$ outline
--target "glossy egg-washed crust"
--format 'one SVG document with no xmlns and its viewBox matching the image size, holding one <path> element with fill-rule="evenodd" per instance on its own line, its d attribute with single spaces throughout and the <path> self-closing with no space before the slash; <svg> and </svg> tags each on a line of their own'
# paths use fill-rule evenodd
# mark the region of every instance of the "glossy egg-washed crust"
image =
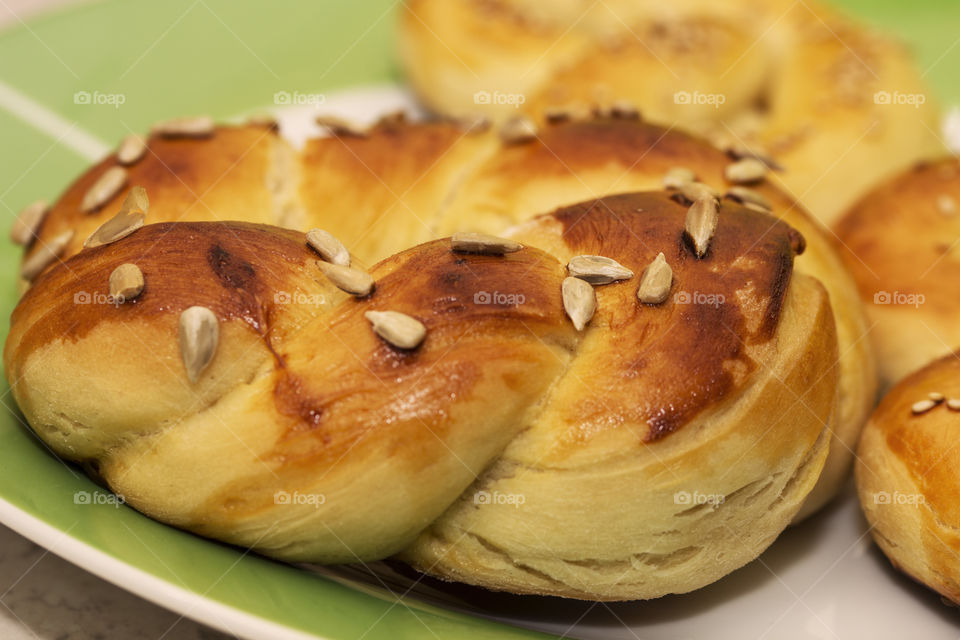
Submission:
<svg viewBox="0 0 960 640">
<path fill-rule="evenodd" d="M 451 123 L 412 124 L 387 118 L 362 137 L 347 136 L 310 139 L 302 151 L 295 150 L 270 126 L 219 127 L 211 137 L 197 140 L 150 137 L 145 157 L 129 168 L 128 187 L 94 214 L 81 213 L 79 204 L 90 185 L 116 161 L 111 155 L 79 178 L 54 205 L 30 251 L 35 251 L 65 230 L 77 230 L 64 256 L 78 252 L 88 234 L 116 212 L 130 185 L 144 185 L 151 201 L 148 222 L 191 220 L 235 220 L 272 224 L 302 230 L 320 226 L 342 239 L 362 268 L 413 245 L 460 231 L 480 231 L 495 234 L 550 209 L 610 194 L 662 188 L 663 175 L 678 165 L 693 170 L 700 180 L 724 192 L 728 186 L 722 172 L 732 159 L 701 140 L 637 120 L 610 118 L 593 118 L 543 126 L 534 141 L 512 145 L 502 143 L 495 130 L 467 133 Z M 766 181 L 751 187 L 772 203 L 774 213 L 802 234 L 808 246 L 795 269 L 819 280 L 829 292 L 839 341 L 840 402 L 827 464 L 819 484 L 798 517 L 810 514 L 833 496 L 848 472 L 859 433 L 873 405 L 876 392 L 876 373 L 864 316 L 855 285 L 823 229 L 793 200 Z"/>
<path fill-rule="evenodd" d="M 928 363 L 960 347 L 960 297 L 956 296 L 955 283 L 960 280 L 960 162 L 954 156 L 921 163 L 885 181 L 856 204 L 834 227 L 842 247 L 842 255 L 855 279 L 872 328 L 870 335 L 876 352 L 882 380 L 887 387 Z"/>
<path fill-rule="evenodd" d="M 698 260 L 683 230 L 687 206 L 665 192 L 610 195 L 532 219 L 512 232 L 525 248 L 503 256 L 454 253 L 447 238 L 411 247 L 371 266 L 376 288 L 365 298 L 351 298 L 323 278 L 301 233 L 261 224 L 205 222 L 151 224 L 113 244 L 83 251 L 41 274 L 15 310 L 3 360 L 15 397 L 34 430 L 60 455 L 85 463 L 134 507 L 162 521 L 287 560 L 333 562 L 378 559 L 394 554 L 435 575 L 509 591 L 604 599 L 647 598 L 701 587 L 756 557 L 796 515 L 824 467 L 837 397 L 837 338 L 827 291 L 813 278 L 793 271 L 794 255 L 804 250 L 804 238 L 786 223 L 726 201 L 707 254 Z M 673 293 L 713 296 L 712 302 L 641 304 L 636 297 L 638 278 L 596 288 L 599 310 L 585 331 L 578 333 L 564 314 L 560 291 L 570 256 L 604 254 L 640 274 L 660 251 L 674 268 Z M 210 308 L 220 320 L 221 338 L 214 361 L 191 386 L 178 353 L 177 324 L 180 311 L 195 304 Z M 398 350 L 376 336 L 363 314 L 370 310 L 397 310 L 419 319 L 427 327 L 427 338 L 416 350 Z M 137 298 L 118 305 L 105 300 L 110 271 L 126 261 L 140 266 L 147 285 Z M 722 496 L 717 506 L 676 496 Z M 481 291 L 514 297 L 483 303 Z M 523 506 L 503 503 L 499 495 L 522 496 Z"/>
<path fill-rule="evenodd" d="M 604 0 L 409 0 L 399 14 L 398 49 L 408 77 L 422 99 L 437 112 L 455 115 L 482 113 L 502 120 L 522 112 L 539 119 L 546 108 L 608 106 L 622 100 L 635 104 L 652 121 L 704 134 L 723 142 L 748 145 L 774 155 L 787 171 L 774 177 L 824 222 L 831 222 L 879 178 L 944 150 L 938 136 L 940 110 L 903 45 L 819 2 L 786 0 Z"/>
<path fill-rule="evenodd" d="M 949 354 L 906 377 L 886 395 L 865 428 L 858 452 L 856 475 L 859 496 L 874 539 L 895 566 L 955 603 L 960 604 L 960 502 L 956 499 L 960 492 L 960 412 L 949 409 L 945 402 L 922 414 L 914 415 L 912 405 L 928 398 L 929 393 L 941 393 L 948 399 L 960 397 L 960 360 L 956 354 Z"/>
</svg>

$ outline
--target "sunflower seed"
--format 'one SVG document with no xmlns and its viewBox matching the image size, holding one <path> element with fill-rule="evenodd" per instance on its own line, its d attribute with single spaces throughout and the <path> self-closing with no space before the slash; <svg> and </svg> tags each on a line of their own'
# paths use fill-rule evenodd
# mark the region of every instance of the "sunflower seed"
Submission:
<svg viewBox="0 0 960 640">
<path fill-rule="evenodd" d="M 579 278 L 569 276 L 562 281 L 562 299 L 565 312 L 569 316 L 577 331 L 582 331 L 594 315 L 597 305 L 595 292 L 590 284 Z"/>
<path fill-rule="evenodd" d="M 701 182 L 693 181 L 681 184 L 678 188 L 680 192 L 687 202 L 692 203 L 705 198 L 712 198 L 719 201 L 720 194 L 717 190 Z"/>
<path fill-rule="evenodd" d="M 116 153 L 117 162 L 122 165 L 131 165 L 139 161 L 147 151 L 147 146 L 143 138 L 137 135 L 133 134 L 125 137 L 122 141 Z"/>
<path fill-rule="evenodd" d="M 10 237 L 15 244 L 23 246 L 28 246 L 33 241 L 40 226 L 50 209 L 49 204 L 44 200 L 40 200 L 31 204 L 22 210 L 16 218 L 11 228 Z"/>
<path fill-rule="evenodd" d="M 55 236 L 50 240 L 39 247 L 35 248 L 33 253 L 24 261 L 21 267 L 21 277 L 27 281 L 31 281 L 35 278 L 48 266 L 61 255 L 66 247 L 72 239 L 74 235 L 74 230 L 67 230 Z"/>
<path fill-rule="evenodd" d="M 517 251 L 523 248 L 523 245 L 515 241 L 485 234 L 469 232 L 460 232 L 451 235 L 451 249 L 456 252 L 500 255 Z"/>
<path fill-rule="evenodd" d="M 603 285 L 633 277 L 634 273 L 615 260 L 604 256 L 588 255 L 578 255 L 569 261 L 567 268 L 570 275 L 581 279 L 593 285 Z"/>
<path fill-rule="evenodd" d="M 351 258 L 349 253 L 345 246 L 334 236 L 325 230 L 319 229 L 312 229 L 306 233 L 307 244 L 317 252 L 325 261 L 338 265 L 345 266 L 349 266 L 351 262 Z"/>
<path fill-rule="evenodd" d="M 663 177 L 663 184 L 666 189 L 680 189 L 685 185 L 696 181 L 696 175 L 692 170 L 682 167 L 676 167 L 669 170 Z"/>
<path fill-rule="evenodd" d="M 917 402 L 912 405 L 911 410 L 914 415 L 917 415 L 925 413 L 936 407 L 938 403 L 934 402 L 935 401 L 929 399 L 925 399 Z"/>
<path fill-rule="evenodd" d="M 168 138 L 181 138 L 185 137 L 194 138 L 200 138 L 207 137 L 213 134 L 215 130 L 215 124 L 212 118 L 205 116 L 200 116 L 196 117 L 187 117 L 177 118 L 158 123 L 153 126 L 151 130 L 153 134 Z"/>
<path fill-rule="evenodd" d="M 336 136 L 367 137 L 367 130 L 344 119 L 334 116 L 325 115 L 315 117 L 316 124 L 324 127 L 331 133 Z"/>
<path fill-rule="evenodd" d="M 190 382 L 195 383 L 200 375 L 209 365 L 213 359 L 217 349 L 219 340 L 219 322 L 216 315 L 210 309 L 200 306 L 193 306 L 184 310 L 179 316 L 179 339 L 181 356 Z"/>
<path fill-rule="evenodd" d="M 745 205 L 752 204 L 763 210 L 772 211 L 772 206 L 768 200 L 763 195 L 756 191 L 742 186 L 733 186 L 727 191 L 726 195 Z"/>
<path fill-rule="evenodd" d="M 610 112 L 613 117 L 616 118 L 632 120 L 640 120 L 640 111 L 633 103 L 623 100 L 618 100 L 611 105 Z"/>
<path fill-rule="evenodd" d="M 928 399 L 938 404 L 944 401 L 945 397 L 944 394 L 937 392 L 930 392 L 928 395 Z"/>
<path fill-rule="evenodd" d="M 525 116 L 515 116 L 504 123 L 501 127 L 499 133 L 501 140 L 506 144 L 517 144 L 529 142 L 535 140 L 538 135 L 538 129 L 535 123 Z"/>
<path fill-rule="evenodd" d="M 371 275 L 357 268 L 320 261 L 317 262 L 318 267 L 335 286 L 346 292 L 359 297 L 368 295 L 373 290 L 374 280 Z"/>
<path fill-rule="evenodd" d="M 694 247 L 697 257 L 702 258 L 706 253 L 718 223 L 718 203 L 713 197 L 705 197 L 695 201 L 688 211 L 685 222 L 685 230 Z"/>
<path fill-rule="evenodd" d="M 104 223 L 93 232 L 83 244 L 83 248 L 91 248 L 111 243 L 121 239 L 131 234 L 143 225 L 149 206 L 149 201 L 144 188 L 136 185 L 130 191 L 123 203 L 119 212 L 112 218 Z"/>
<path fill-rule="evenodd" d="M 937 199 L 937 207 L 940 213 L 945 216 L 950 217 L 955 215 L 957 211 L 957 203 L 950 195 L 940 195 Z"/>
<path fill-rule="evenodd" d="M 109 288 L 111 297 L 121 303 L 135 299 L 143 291 L 144 285 L 144 278 L 141 270 L 135 265 L 131 263 L 124 263 L 114 269 L 109 278 Z"/>
<path fill-rule="evenodd" d="M 951 398 L 946 401 L 947 408 L 953 411 L 960 411 L 960 399 L 956 398 Z"/>
<path fill-rule="evenodd" d="M 662 251 L 647 268 L 643 274 L 637 294 L 638 299 L 645 304 L 661 304 L 667 299 L 672 285 L 673 273 Z"/>
<path fill-rule="evenodd" d="M 426 335 L 426 327 L 418 320 L 408 315 L 394 311 L 368 311 L 363 315 L 371 324 L 374 332 L 384 340 L 393 346 L 404 349 L 414 349 L 422 343 Z"/>
<path fill-rule="evenodd" d="M 106 170 L 94 183 L 85 194 L 81 203 L 81 211 L 88 213 L 97 210 L 111 200 L 125 185 L 127 181 L 127 172 L 123 167 L 113 166 Z"/>
<path fill-rule="evenodd" d="M 724 171 L 724 175 L 727 181 L 737 184 L 744 184 L 755 183 L 763 180 L 768 170 L 766 165 L 761 161 L 754 158 L 744 158 L 726 166 Z"/>
</svg>

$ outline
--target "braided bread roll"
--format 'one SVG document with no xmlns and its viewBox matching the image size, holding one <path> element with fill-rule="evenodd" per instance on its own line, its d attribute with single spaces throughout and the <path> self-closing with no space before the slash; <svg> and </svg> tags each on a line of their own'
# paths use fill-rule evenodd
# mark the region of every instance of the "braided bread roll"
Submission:
<svg viewBox="0 0 960 640">
<path fill-rule="evenodd" d="M 539 119 L 547 109 L 562 108 L 617 107 L 622 101 L 638 106 L 651 121 L 707 135 L 718 144 L 770 154 L 787 169 L 773 178 L 823 222 L 830 223 L 880 177 L 944 150 L 937 136 L 939 116 L 933 97 L 901 45 L 817 2 L 784 0 L 671 1 L 605 0 L 413 0 L 404 3 L 398 30 L 399 50 L 407 76 L 424 102 L 439 113 L 457 115 L 480 113 L 502 120 L 522 112 Z"/>
<path fill-rule="evenodd" d="M 317 453 L 307 433 L 291 440 L 292 450 L 258 461 L 277 441 L 279 431 L 252 430 L 239 440 L 219 426 L 218 410 L 239 411 L 244 425 L 264 421 L 277 427 L 311 420 L 289 406 L 279 419 L 274 404 L 277 369 L 270 366 L 262 335 L 269 329 L 270 341 L 301 340 L 304 346 L 275 352 L 310 359 L 318 350 L 306 327 L 330 322 L 345 297 L 305 262 L 317 257 L 305 249 L 302 235 L 235 226 L 149 225 L 121 242 L 80 252 L 83 240 L 114 213 L 132 184 L 146 185 L 150 197 L 149 222 L 229 219 L 305 229 L 319 225 L 336 234 L 350 249 L 356 266 L 366 267 L 401 250 L 455 230 L 468 229 L 498 233 L 544 209 L 610 193 L 656 188 L 669 168 L 685 164 L 703 181 L 721 188 L 728 157 L 704 143 L 633 120 L 599 119 L 554 124 L 540 132 L 540 140 L 506 145 L 493 132 L 467 133 L 448 123 L 413 125 L 387 120 L 365 134 L 310 140 L 302 152 L 295 151 L 270 126 L 221 127 L 205 138 L 154 136 L 147 141 L 148 152 L 127 168 L 126 184 L 93 213 L 82 213 L 79 205 L 92 186 L 118 162 L 114 156 L 104 160 L 72 185 L 44 219 L 27 254 L 28 263 L 65 234 L 73 233 L 59 257 L 77 256 L 60 267 L 56 260 L 38 277 L 16 313 L 4 357 L 15 396 L 35 429 L 59 452 L 72 459 L 99 460 L 102 474 L 137 507 L 163 520 L 209 535 L 249 544 L 279 557 L 330 560 L 350 559 L 311 540 L 320 525 L 298 524 L 300 516 L 268 509 L 269 518 L 289 520 L 290 531 L 261 542 L 262 527 L 251 523 L 250 533 L 228 518 L 207 528 L 203 496 L 185 496 L 187 485 L 220 486 L 226 511 L 241 504 L 237 490 L 255 492 L 259 501 L 275 483 L 255 491 L 261 479 L 232 482 L 241 471 L 236 461 L 249 460 L 265 473 L 270 465 Z M 647 590 L 634 584 L 625 591 L 600 579 L 588 590 L 576 585 L 526 585 L 520 577 L 501 588 L 610 598 L 639 597 L 694 587 L 742 564 L 777 535 L 780 520 L 793 516 L 792 501 L 808 496 L 799 515 L 811 513 L 831 496 L 849 464 L 850 452 L 873 397 L 873 364 L 861 339 L 864 322 L 850 281 L 818 226 L 776 188 L 764 183 L 755 189 L 808 242 L 784 299 L 780 317 L 814 318 L 820 331 L 836 334 L 840 357 L 818 375 L 805 368 L 801 339 L 783 339 L 778 328 L 765 343 L 772 353 L 754 360 L 767 365 L 751 373 L 736 364 L 729 373 L 752 389 L 766 388 L 771 373 L 799 392 L 788 401 L 782 398 L 777 416 L 790 423 L 818 415 L 828 429 L 830 453 L 821 474 L 819 456 L 826 453 L 827 444 L 797 446 L 782 458 L 759 456 L 787 466 L 771 485 L 761 481 L 767 496 L 789 487 L 790 500 L 775 505 L 776 516 L 764 515 L 764 527 L 751 521 L 743 553 L 724 554 L 717 573 L 699 567 L 679 583 L 672 577 Z M 429 477 L 417 481 L 430 488 L 420 497 L 408 494 L 415 523 L 398 514 L 397 521 L 370 530 L 369 541 L 354 540 L 350 548 L 371 550 L 362 557 L 375 557 L 407 547 L 406 559 L 422 567 L 450 541 L 443 537 L 450 533 L 436 509 L 453 508 L 474 474 L 489 468 L 494 458 L 527 427 L 518 417 L 547 393 L 540 385 L 582 349 L 562 316 L 557 280 L 543 280 L 537 294 L 523 283 L 534 268 L 477 286 L 472 293 L 521 292 L 528 301 L 521 310 L 540 319 L 524 318 L 524 332 L 541 337 L 549 347 L 518 346 L 537 374 L 515 374 L 507 392 L 495 382 L 489 395 L 482 394 L 462 407 L 505 393 L 503 415 L 493 410 L 491 434 L 457 432 L 471 454 L 458 454 L 471 473 L 447 460 Z M 43 280 L 56 274 L 69 294 L 104 292 L 105 265 L 81 283 L 66 275 L 99 254 L 114 267 L 126 260 L 140 265 L 147 283 L 143 296 L 157 294 L 141 327 L 106 330 L 101 339 L 69 339 L 45 350 L 39 346 L 63 332 L 62 318 L 89 311 L 91 333 L 113 309 L 103 305 L 77 306 L 52 292 L 65 289 Z M 175 340 L 176 313 L 197 304 L 211 308 L 221 320 L 220 351 L 195 389 L 185 379 Z M 571 252 L 591 250 L 592 243 L 614 237 L 601 226 L 572 245 L 557 244 L 558 231 L 542 220 L 516 229 L 518 239 L 547 251 L 537 262 L 563 266 Z M 329 343 L 324 349 L 346 359 L 359 343 L 378 346 L 361 315 L 352 314 L 349 337 Z M 756 435 L 733 439 L 742 444 L 738 458 L 716 468 L 766 466 L 753 455 L 774 444 Z M 128 389 L 148 372 L 150 382 L 136 388 L 136 401 L 107 417 L 103 408 L 117 404 L 117 389 Z M 764 247 L 772 231 L 781 227 L 762 216 L 745 226 Z M 827 306 L 818 294 L 803 293 L 801 304 L 792 304 L 794 290 L 819 279 L 832 302 Z M 340 416 L 368 416 L 372 423 L 386 415 L 370 408 L 383 405 L 363 400 Z M 802 392 L 818 395 L 826 384 L 839 399 L 834 414 Z M 639 275 L 655 254 L 628 254 L 631 268 Z M 837 357 L 827 338 L 821 335 L 813 359 Z M 442 572 L 484 584 L 494 584 L 451 565 Z M 697 320 L 711 344 L 724 327 Z M 685 436 L 698 430 L 686 428 L 661 440 L 665 449 Z M 424 292 L 434 291 L 438 283 L 422 282 L 405 271 L 401 279 L 417 283 Z M 725 406 L 745 388 L 733 385 L 717 401 Z M 381 292 L 381 275 L 400 258 L 390 258 L 374 269 Z M 732 286 L 740 292 L 726 297 L 727 304 L 748 292 L 721 279 L 710 287 Z M 447 416 L 424 396 L 422 414 Z M 581 460 L 602 460 L 606 454 L 584 447 Z M 277 297 L 307 301 L 311 304 L 269 305 Z M 473 345 L 492 359 L 503 347 Z M 159 471 L 169 464 L 190 472 L 177 481 L 177 473 Z M 802 390 L 786 368 L 805 371 Z M 607 289 L 603 287 L 596 324 L 602 323 Z M 142 448 L 128 455 L 112 455 L 121 445 Z M 160 296 L 152 269 L 162 278 L 169 290 Z M 325 399 L 339 385 L 327 381 L 319 391 Z M 418 406 L 419 393 L 406 396 L 410 412 Z M 413 545 L 413 537 L 433 521 L 436 525 Z M 211 243 L 220 237 L 225 251 L 210 253 Z M 782 363 L 775 354 L 780 349 L 795 349 Z M 104 420 L 96 429 L 85 428 L 93 415 Z M 599 214 L 592 213 L 571 229 L 579 230 Z M 611 398 L 623 396 L 616 384 L 605 391 Z M 714 410 L 704 408 L 691 419 L 693 424 Z M 356 466 L 351 474 L 358 496 L 365 483 L 356 481 Z M 651 209 L 676 205 L 660 197 Z M 727 497 L 738 488 L 727 484 L 720 488 Z M 344 502 L 339 501 L 334 521 L 343 516 Z M 158 454 L 160 442 L 170 444 L 169 453 Z M 754 332 L 762 323 L 759 319 L 745 323 Z M 462 378 L 457 371 L 450 371 L 446 383 Z M 521 367 L 512 356 L 501 367 Z M 789 438 L 815 437 L 803 429 Z M 382 476 L 369 473 L 369 483 L 381 482 Z M 165 366 L 143 366 L 159 357 Z M 691 368 L 683 362 L 670 377 Z M 77 369 L 78 363 L 96 368 L 85 373 Z M 246 264 L 258 274 L 254 287 Z M 772 269 L 771 254 L 759 261 Z M 804 471 L 784 486 L 799 466 Z M 715 561 L 706 552 L 697 562 Z M 153 467 L 143 466 L 137 460 L 153 460 Z M 334 367 L 337 360 L 323 356 L 326 364 Z M 292 480 L 282 491 L 301 486 Z M 324 494 L 328 500 L 346 488 Z M 249 291 L 234 301 L 238 288 Z M 103 471 L 107 457 L 114 471 Z M 434 493 L 450 482 L 439 499 Z M 544 320 L 548 305 L 554 320 Z M 805 486 L 820 478 L 812 492 Z M 634 289 L 626 297 L 635 306 Z M 802 450 L 809 457 L 802 461 L 796 458 Z M 113 255 L 127 245 L 130 253 Z M 295 384 L 288 396 L 301 394 Z M 631 421 L 645 419 L 634 411 Z M 726 198 L 724 213 L 734 204 Z M 359 529 L 374 527 L 368 519 Z M 476 548 L 463 557 L 476 558 Z M 178 427 L 167 428 L 183 415 Z M 647 425 L 657 423 L 647 414 Z M 688 294 L 712 292 L 695 289 Z M 261 401 L 267 409 L 252 406 Z"/>
</svg>

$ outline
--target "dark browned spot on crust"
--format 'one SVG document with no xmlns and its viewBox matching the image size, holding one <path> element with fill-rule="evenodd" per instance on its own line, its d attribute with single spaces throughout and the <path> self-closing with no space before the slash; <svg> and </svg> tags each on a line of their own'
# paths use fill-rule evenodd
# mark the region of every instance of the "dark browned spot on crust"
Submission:
<svg viewBox="0 0 960 640">
<path fill-rule="evenodd" d="M 598 400 L 586 400 L 569 419 L 574 423 L 602 425 L 617 422 L 649 425 L 644 441 L 654 441 L 678 429 L 704 409 L 743 385 L 758 365 L 747 353 L 748 345 L 767 342 L 775 333 L 792 271 L 794 253 L 803 246 L 801 235 L 775 218 L 725 201 L 720 210 L 720 221 L 706 256 L 697 260 L 683 238 L 687 207 L 674 201 L 667 193 L 659 192 L 613 196 L 560 209 L 552 215 L 563 224 L 563 239 L 574 254 L 597 254 L 613 258 L 639 275 L 661 251 L 674 271 L 674 284 L 667 302 L 654 307 L 635 304 L 636 280 L 598 288 L 601 315 L 609 320 L 611 346 L 596 368 L 604 373 L 596 384 Z"/>
<path fill-rule="evenodd" d="M 213 243 L 207 253 L 207 259 L 211 268 L 226 288 L 244 289 L 250 285 L 252 280 L 257 276 L 253 267 L 249 262 L 230 253 L 219 244 Z"/>
</svg>

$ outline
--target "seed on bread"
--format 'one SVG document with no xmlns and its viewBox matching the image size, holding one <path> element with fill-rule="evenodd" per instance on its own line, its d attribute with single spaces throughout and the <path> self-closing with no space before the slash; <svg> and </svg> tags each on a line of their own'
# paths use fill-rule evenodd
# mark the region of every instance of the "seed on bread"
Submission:
<svg viewBox="0 0 960 640">
<path fill-rule="evenodd" d="M 92 233 L 83 244 L 83 248 L 91 248 L 111 243 L 121 239 L 131 234 L 142 226 L 149 208 L 149 202 L 144 187 L 134 186 L 126 197 L 119 212 L 112 218 L 105 222 Z"/>
<path fill-rule="evenodd" d="M 345 266 L 349 266 L 351 262 L 351 258 L 349 253 L 345 246 L 334 236 L 325 230 L 319 229 L 312 229 L 306 233 L 307 244 L 317 252 L 325 261 L 338 265 Z"/>
<path fill-rule="evenodd" d="M 938 403 L 929 399 L 925 399 L 920 401 L 916 402 L 911 406 L 911 410 L 914 415 L 919 415 L 927 412 L 936 407 Z"/>
<path fill-rule="evenodd" d="M 31 281 L 62 254 L 64 250 L 74 236 L 74 230 L 67 230 L 55 236 L 45 243 L 34 249 L 34 252 L 22 263 L 20 274 L 23 279 Z"/>
<path fill-rule="evenodd" d="M 135 264 L 129 263 L 124 263 L 114 269 L 109 278 L 109 290 L 112 298 L 122 303 L 135 299 L 143 291 L 145 283 L 143 273 Z"/>
<path fill-rule="evenodd" d="M 11 228 L 10 235 L 11 240 L 16 244 L 22 246 L 27 246 L 32 243 L 40 226 L 51 208 L 46 200 L 39 200 L 24 208 L 17 216 Z"/>
<path fill-rule="evenodd" d="M 147 146 L 145 141 L 140 135 L 132 134 L 125 137 L 122 141 L 116 153 L 116 159 L 119 164 L 128 166 L 136 163 L 143 157 L 147 150 Z"/>
<path fill-rule="evenodd" d="M 524 116 L 515 116 L 504 123 L 501 127 L 499 133 L 501 140 L 506 144 L 519 144 L 529 142 L 536 139 L 538 134 L 538 129 L 535 123 L 530 119 Z"/>
<path fill-rule="evenodd" d="M 372 291 L 374 284 L 373 276 L 364 271 L 353 267 L 321 261 L 317 261 L 317 266 L 333 284 L 342 290 L 352 295 L 360 297 L 368 295 Z"/>
<path fill-rule="evenodd" d="M 347 120 L 335 116 L 327 115 L 322 115 L 315 118 L 316 124 L 324 127 L 329 131 L 336 136 L 365 137 L 368 135 L 366 129 Z"/>
<path fill-rule="evenodd" d="M 951 398 L 946 401 L 947 408 L 953 411 L 960 411 L 960 398 Z"/>
<path fill-rule="evenodd" d="M 394 311 L 368 311 L 363 315 L 371 324 L 375 333 L 392 346 L 404 349 L 414 349 L 422 343 L 426 336 L 426 327 L 418 320 L 406 314 Z"/>
<path fill-rule="evenodd" d="M 597 308 L 596 296 L 592 285 L 578 277 L 568 276 L 562 281 L 562 300 L 564 309 L 577 331 L 582 331 L 592 318 Z"/>
<path fill-rule="evenodd" d="M 638 299 L 643 303 L 656 305 L 662 303 L 667 299 L 672 285 L 673 277 L 672 269 L 666 261 L 663 253 L 661 251 L 643 273 L 637 295 Z"/>
<path fill-rule="evenodd" d="M 693 203 L 700 199 L 709 198 L 716 200 L 720 200 L 720 192 L 708 185 L 704 183 L 696 181 L 682 183 L 678 188 L 681 194 L 688 203 Z"/>
<path fill-rule="evenodd" d="M 607 257 L 594 255 L 579 255 L 572 258 L 568 263 L 567 268 L 570 275 L 581 279 L 593 285 L 602 285 L 621 280 L 632 278 L 635 273 L 615 260 Z"/>
<path fill-rule="evenodd" d="M 726 166 L 724 171 L 724 175 L 727 181 L 737 184 L 749 184 L 759 182 L 765 178 L 767 171 L 767 166 L 762 162 L 754 158 L 744 158 Z"/>
<path fill-rule="evenodd" d="M 756 191 L 742 186 L 734 186 L 727 190 L 726 195 L 739 202 L 745 205 L 754 205 L 760 210 L 769 212 L 772 211 L 772 206 L 769 201 L 763 195 Z"/>
<path fill-rule="evenodd" d="M 718 223 L 718 202 L 712 197 L 708 196 L 696 200 L 688 210 L 685 222 L 685 232 L 692 243 L 697 257 L 702 258 L 707 252 Z"/>
<path fill-rule="evenodd" d="M 938 404 L 944 401 L 945 397 L 943 393 L 937 392 L 930 392 L 928 395 L 928 399 Z"/>
<path fill-rule="evenodd" d="M 663 176 L 663 186 L 667 189 L 680 189 L 687 184 L 696 181 L 696 174 L 690 169 L 683 167 L 673 167 Z"/>
<path fill-rule="evenodd" d="M 202 138 L 207 137 L 213 134 L 215 130 L 215 124 L 212 118 L 205 116 L 198 116 L 196 117 L 182 117 L 172 119 L 155 124 L 151 129 L 152 133 L 159 136 L 169 138 Z"/>
<path fill-rule="evenodd" d="M 454 252 L 500 255 L 517 251 L 523 248 L 523 245 L 515 241 L 487 234 L 468 232 L 459 232 L 451 235 L 451 247 Z"/>
<path fill-rule="evenodd" d="M 636 105 L 626 100 L 617 100 L 612 104 L 610 109 L 611 115 L 615 118 L 631 120 L 640 120 L 640 112 Z"/>
<path fill-rule="evenodd" d="M 81 210 L 86 213 L 94 212 L 102 207 L 116 196 L 119 191 L 126 185 L 128 178 L 126 168 L 114 166 L 106 170 L 85 193 L 81 203 Z"/>
<path fill-rule="evenodd" d="M 179 316 L 179 339 L 181 356 L 190 382 L 195 383 L 201 374 L 211 363 L 217 350 L 219 339 L 219 322 L 216 315 L 208 308 L 200 306 L 193 306 L 184 310 Z"/>
</svg>

